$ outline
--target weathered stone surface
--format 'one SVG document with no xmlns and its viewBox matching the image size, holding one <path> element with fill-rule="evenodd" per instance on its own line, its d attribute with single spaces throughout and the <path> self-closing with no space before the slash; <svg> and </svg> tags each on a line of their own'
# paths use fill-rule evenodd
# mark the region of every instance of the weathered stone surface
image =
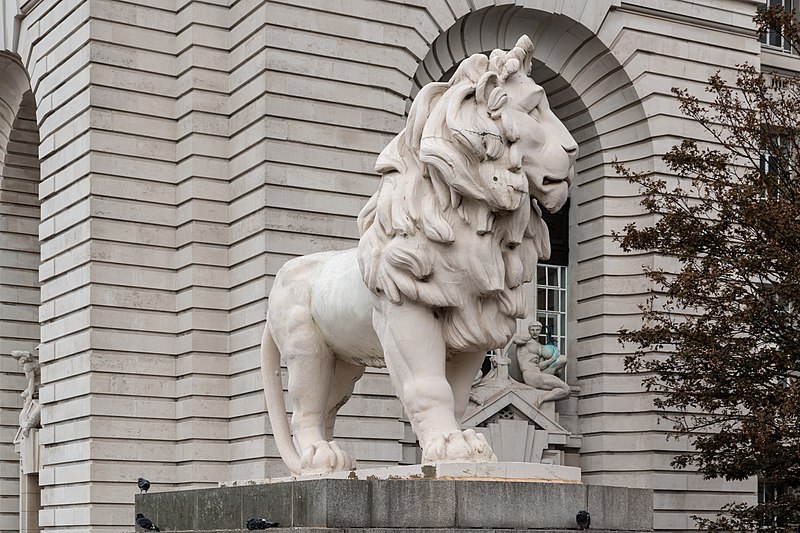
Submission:
<svg viewBox="0 0 800 533">
<path fill-rule="evenodd" d="M 587 502 L 586 509 L 590 512 L 592 528 L 621 529 L 628 527 L 635 529 L 645 529 L 653 527 L 653 492 L 645 489 L 631 489 L 611 486 L 587 485 Z"/>
<path fill-rule="evenodd" d="M 453 480 L 451 479 L 472 480 L 557 482 L 581 483 L 580 468 L 540 463 L 516 462 L 474 463 L 440 462 L 429 464 L 420 464 L 375 468 L 361 468 L 351 471 L 341 471 L 323 474 L 309 474 L 301 476 L 274 478 L 255 481 L 251 483 L 280 483 L 288 481 L 300 481 L 322 479 L 398 480 L 402 479 Z M 241 482 L 225 482 L 220 486 L 234 486 L 242 484 Z"/>
<path fill-rule="evenodd" d="M 530 527 L 563 528 L 575 527 L 575 513 L 585 508 L 586 496 L 586 488 L 583 484 L 550 483 L 501 483 L 484 481 L 459 484 L 457 518 L 459 527 L 498 528 L 523 528 Z M 500 512 L 491 512 L 490 509 L 498 509 Z"/>
<path fill-rule="evenodd" d="M 201 527 L 209 529 L 219 529 L 243 523 L 241 506 L 242 502 L 242 493 L 228 488 L 222 487 L 218 489 L 207 489 L 198 494 L 197 523 L 196 527 Z"/>
<path fill-rule="evenodd" d="M 248 518 L 267 518 L 282 525 L 288 525 L 292 523 L 293 506 L 292 501 L 292 484 L 267 484 L 251 486 L 246 492 L 242 492 L 241 503 L 242 518 L 245 522 Z"/>
<path fill-rule="evenodd" d="M 194 528 L 197 526 L 198 504 L 198 496 L 201 491 L 181 491 L 170 493 L 165 492 L 150 494 L 142 500 L 143 504 L 139 511 L 149 518 L 162 529 Z M 139 496 L 137 496 L 137 509 L 139 509 Z"/>
<path fill-rule="evenodd" d="M 370 522 L 369 504 L 370 500 L 370 490 L 368 481 L 324 479 L 305 482 L 290 483 L 293 487 L 292 508 L 292 525 L 297 525 L 313 527 L 368 527 Z M 243 498 L 247 497 L 245 491 Z"/>
<path fill-rule="evenodd" d="M 457 524 L 456 513 L 456 481 L 432 480 L 377 480 L 372 482 L 371 489 L 372 504 L 371 509 L 371 527 L 453 527 Z"/>
<path fill-rule="evenodd" d="M 313 528 L 301 527 L 287 528 L 279 527 L 268 529 L 272 533 L 452 533 L 453 528 Z M 481 529 L 479 533 L 570 533 L 576 531 L 576 528 L 562 529 L 540 529 Z M 216 529 L 213 533 L 241 533 L 243 529 Z M 619 533 L 618 530 L 598 529 L 592 528 L 592 533 Z M 193 533 L 187 530 L 185 531 L 174 531 L 171 533 Z"/>
<path fill-rule="evenodd" d="M 416 532 L 479 528 L 492 530 L 509 529 L 520 530 L 528 529 L 562 531 L 576 528 L 575 514 L 586 508 L 592 513 L 592 529 L 638 532 L 652 530 L 652 492 L 647 489 L 630 489 L 618 487 L 588 486 L 577 483 L 550 483 L 515 481 L 420 480 L 369 480 L 319 479 L 138 495 L 136 499 L 137 511 L 149 517 L 164 530 L 187 531 L 205 531 L 241 528 L 248 518 L 265 518 L 291 528 L 327 528 L 331 530 L 370 531 L 408 529 Z"/>
</svg>

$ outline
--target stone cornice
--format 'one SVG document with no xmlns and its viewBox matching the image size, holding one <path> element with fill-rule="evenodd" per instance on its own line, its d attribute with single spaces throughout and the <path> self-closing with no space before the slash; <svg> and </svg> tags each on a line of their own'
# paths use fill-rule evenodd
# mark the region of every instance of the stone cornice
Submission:
<svg viewBox="0 0 800 533">
<path fill-rule="evenodd" d="M 629 1 L 623 1 L 617 6 L 611 6 L 611 10 L 647 15 L 652 17 L 724 31 L 753 38 L 756 38 L 757 34 L 754 27 L 745 27 L 690 15 L 676 11 L 669 11 L 653 7 L 645 6 Z M 739 2 L 755 6 L 762 3 L 760 0 L 738 0 Z"/>
<path fill-rule="evenodd" d="M 26 15 L 32 11 L 36 6 L 43 2 L 43 0 L 18 0 L 19 10 L 22 16 Z"/>
</svg>

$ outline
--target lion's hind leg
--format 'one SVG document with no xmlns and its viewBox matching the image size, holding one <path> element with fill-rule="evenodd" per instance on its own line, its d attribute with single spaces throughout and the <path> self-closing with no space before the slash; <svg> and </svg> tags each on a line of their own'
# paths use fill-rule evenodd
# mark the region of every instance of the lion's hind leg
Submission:
<svg viewBox="0 0 800 533">
<path fill-rule="evenodd" d="M 354 459 L 343 451 L 328 435 L 329 402 L 331 401 L 336 364 L 335 356 L 321 338 L 312 323 L 309 327 L 296 327 L 292 335 L 294 342 L 284 350 L 289 377 L 288 384 L 289 393 L 292 400 L 293 412 L 291 424 L 293 436 L 301 458 L 302 474 L 323 473 L 352 469 L 354 465 Z"/>
<path fill-rule="evenodd" d="M 336 415 L 339 409 L 351 396 L 355 383 L 363 374 L 366 367 L 351 364 L 337 359 L 318 334 L 318 338 L 310 340 L 307 336 L 302 342 L 310 357 L 299 356 L 302 352 L 294 351 L 293 363 L 287 362 L 289 369 L 289 391 L 293 401 L 292 427 L 295 440 L 301 455 L 301 467 L 303 473 L 323 473 L 354 469 L 356 465 L 355 458 L 340 448 L 333 438 L 333 431 Z M 295 345 L 295 350 L 301 348 Z"/>
<path fill-rule="evenodd" d="M 287 266 L 277 278 L 270 297 L 269 326 L 288 370 L 288 391 L 292 405 L 291 429 L 294 443 L 300 457 L 300 474 L 325 473 L 348 469 L 354 461 L 333 442 L 329 442 L 326 434 L 328 406 L 335 376 L 336 358 L 315 323 L 309 306 L 311 287 L 307 265 L 300 263 Z"/>
<path fill-rule="evenodd" d="M 446 362 L 446 378 L 452 389 L 454 398 L 454 408 L 457 421 L 461 421 L 468 407 L 470 391 L 478 373 L 486 357 L 486 352 L 473 352 L 471 353 L 463 353 L 452 356 Z"/>
<path fill-rule="evenodd" d="M 446 361 L 446 377 L 453 391 L 455 415 L 458 422 L 462 421 L 469 403 L 469 395 L 474 381 L 486 356 L 484 351 L 468 353 L 463 353 L 455 355 Z M 472 429 L 462 430 L 462 436 L 470 449 L 470 460 L 478 462 L 496 462 L 497 458 L 484 436 Z"/>
</svg>

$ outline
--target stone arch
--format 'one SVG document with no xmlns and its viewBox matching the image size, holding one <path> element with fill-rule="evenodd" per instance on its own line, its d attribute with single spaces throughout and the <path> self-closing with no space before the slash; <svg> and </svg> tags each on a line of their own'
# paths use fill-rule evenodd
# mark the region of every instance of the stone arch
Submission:
<svg viewBox="0 0 800 533">
<path fill-rule="evenodd" d="M 39 279 L 40 251 L 38 235 L 40 216 L 40 207 L 38 194 L 40 175 L 39 148 L 39 131 L 36 115 L 36 104 L 26 72 L 16 56 L 0 53 L 0 163 L 0 368 L 0 389 L 3 393 L 0 408 L 6 412 L 17 413 L 23 404 L 19 394 L 26 386 L 26 380 L 16 360 L 11 357 L 11 350 L 34 351 L 40 342 L 39 319 L 40 302 Z M 38 531 L 39 488 L 38 481 L 38 465 L 31 464 L 38 453 L 28 453 L 21 479 L 4 476 L 0 483 L 8 484 L 2 494 L 19 494 L 19 498 L 7 497 L 0 499 L 0 522 L 20 520 L 20 529 L 28 531 Z M 18 431 L 15 415 L 5 417 L 0 425 L 0 467 L 12 473 L 20 468 L 20 453 L 26 458 L 26 451 L 13 442 Z M 38 437 L 34 431 L 26 441 L 33 451 L 38 447 Z"/>
<path fill-rule="evenodd" d="M 22 102 L 23 96 L 31 90 L 30 83 L 25 70 L 17 55 L 0 51 L 0 163 L 4 163 L 11 131 L 13 130 L 13 123 Z"/>
</svg>

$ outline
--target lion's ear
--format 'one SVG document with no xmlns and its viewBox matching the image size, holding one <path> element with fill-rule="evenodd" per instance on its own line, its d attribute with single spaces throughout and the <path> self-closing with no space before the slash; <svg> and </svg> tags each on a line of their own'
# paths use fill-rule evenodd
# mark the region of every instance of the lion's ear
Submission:
<svg viewBox="0 0 800 533">
<path fill-rule="evenodd" d="M 531 40 L 527 35 L 523 34 L 518 40 L 515 46 L 514 51 L 520 50 L 523 54 L 519 54 L 522 65 L 522 72 L 527 75 L 530 73 L 533 55 L 534 46 Z"/>
<path fill-rule="evenodd" d="M 428 118 L 439 99 L 449 87 L 448 83 L 437 83 L 428 84 L 419 91 L 411 107 L 405 130 L 405 135 L 406 145 L 415 151 L 419 149 L 420 141 L 424 127 Z"/>
<path fill-rule="evenodd" d="M 460 63 L 449 83 L 451 87 L 457 85 L 467 80 L 470 84 L 475 84 L 486 71 L 489 66 L 489 59 L 483 54 L 473 54 Z"/>
</svg>

